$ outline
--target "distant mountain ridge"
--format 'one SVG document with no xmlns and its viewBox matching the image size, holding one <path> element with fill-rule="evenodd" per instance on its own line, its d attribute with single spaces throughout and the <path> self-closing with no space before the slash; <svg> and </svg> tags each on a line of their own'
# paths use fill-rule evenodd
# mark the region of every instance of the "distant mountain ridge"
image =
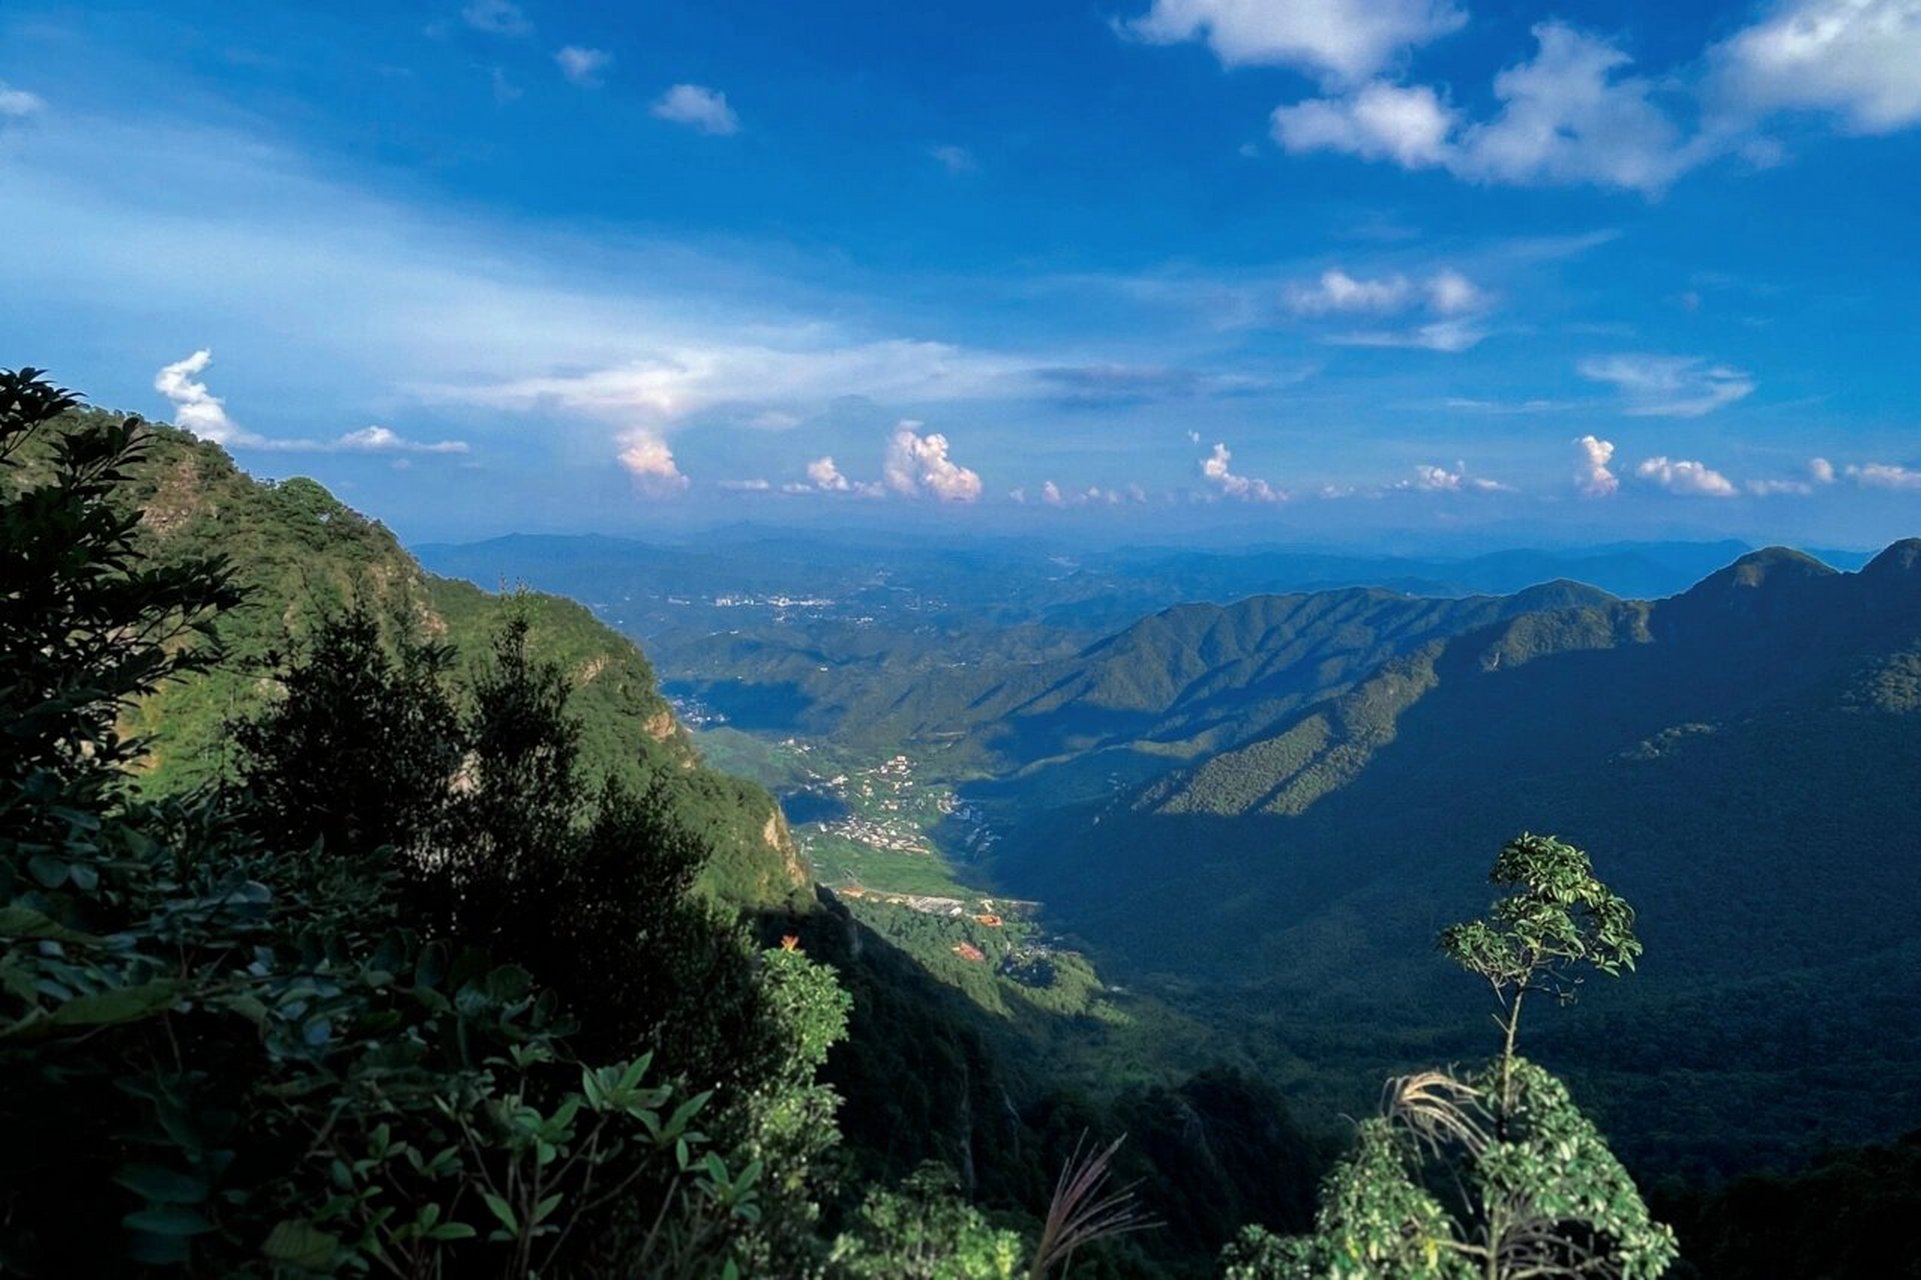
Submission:
<svg viewBox="0 0 1921 1280">
<path fill-rule="evenodd" d="M 1911 922 L 1921 910 L 1921 540 L 1906 540 L 1849 574 L 1784 548 L 1754 552 L 1661 602 L 1599 601 L 1514 616 L 1424 644 L 1277 725 L 1275 731 L 1009 841 L 996 867 L 1013 891 L 1047 899 L 1111 970 L 1251 984 L 1286 1035 L 1314 1037 L 1330 1026 L 1423 1026 L 1453 998 L 1422 954 L 1441 922 L 1479 906 L 1474 884 L 1491 848 L 1521 829 L 1557 832 L 1586 847 L 1642 913 L 1649 962 L 1625 996 L 1610 990 L 1541 1034 L 1575 1062 L 1607 1076 L 1622 1111 L 1678 1085 L 1659 1074 L 1662 1059 L 1694 1062 L 1680 1106 L 1706 1109 L 1746 1151 L 1789 1141 L 1766 1127 L 1784 1112 L 1772 1091 L 1804 1090 L 1828 1099 L 1862 1137 L 1921 1116 L 1921 984 L 1889 980 L 1860 987 L 1859 973 L 1907 974 L 1918 955 Z M 1723 1037 L 1758 1035 L 1755 993 L 1768 991 L 1768 1011 L 1855 1064 L 1827 1070 L 1787 1043 L 1740 1063 L 1683 1047 L 1704 1026 Z M 1674 1141 L 1650 1158 L 1652 1136 L 1626 1119 L 1630 1148 L 1645 1158 L 1683 1159 Z M 1712 1159 L 1713 1144 L 1697 1131 L 1687 1137 L 1689 1158 Z"/>
</svg>

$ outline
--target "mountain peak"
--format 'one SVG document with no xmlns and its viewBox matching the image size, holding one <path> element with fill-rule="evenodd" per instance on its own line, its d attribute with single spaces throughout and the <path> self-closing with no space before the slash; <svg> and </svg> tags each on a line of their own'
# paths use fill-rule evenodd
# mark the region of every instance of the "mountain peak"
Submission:
<svg viewBox="0 0 1921 1280">
<path fill-rule="evenodd" d="M 1833 576 L 1837 571 L 1805 552 L 1783 546 L 1771 546 L 1742 556 L 1727 567 L 1710 575 L 1685 594 L 1691 596 L 1722 593 L 1730 589 L 1756 589 L 1778 586 L 1784 583 Z"/>
<path fill-rule="evenodd" d="M 1911 537 L 1894 543 L 1873 558 L 1861 571 L 1865 575 L 1881 576 L 1892 574 L 1921 574 L 1921 537 Z"/>
</svg>

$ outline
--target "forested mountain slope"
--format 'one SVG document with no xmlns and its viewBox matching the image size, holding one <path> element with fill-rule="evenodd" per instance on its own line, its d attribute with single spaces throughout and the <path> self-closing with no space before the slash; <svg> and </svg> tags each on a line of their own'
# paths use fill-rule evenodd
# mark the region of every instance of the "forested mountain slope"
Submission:
<svg viewBox="0 0 1921 1280">
<path fill-rule="evenodd" d="M 297 652 L 319 619 L 355 603 L 369 607 L 392 632 L 454 648 L 457 672 L 478 663 L 510 610 L 525 612 L 534 656 L 563 665 L 572 682 L 571 708 L 581 721 L 583 761 L 595 775 L 635 787 L 656 776 L 671 779 L 682 815 L 712 837 L 717 854 L 705 873 L 712 889 L 743 905 L 767 906 L 811 899 L 812 885 L 773 799 L 759 788 L 705 768 L 658 690 L 651 665 L 634 645 L 572 600 L 530 593 L 504 596 L 425 572 L 385 526 L 354 511 L 308 478 L 259 482 L 238 469 L 223 449 L 168 426 L 149 424 L 147 454 L 126 485 L 126 499 L 142 510 L 141 537 L 150 554 L 162 565 L 210 553 L 228 556 L 247 600 L 217 625 L 229 657 L 213 670 L 168 685 L 134 709 L 130 726 L 149 740 L 145 784 L 156 793 L 172 792 L 217 775 L 230 761 L 229 725 L 258 711 L 274 696 L 273 657 Z"/>
<path fill-rule="evenodd" d="M 1630 1151 L 1671 1168 L 1787 1152 L 1808 1136 L 1882 1136 L 1921 1114 L 1921 991 L 1903 978 L 1918 957 L 1912 924 L 1921 902 L 1921 544 L 1908 540 L 1849 575 L 1782 549 L 1754 553 L 1667 601 L 1594 603 L 1515 618 L 1424 646 L 1258 740 L 1012 843 L 996 867 L 1017 890 L 1044 897 L 1075 923 L 1110 969 L 1245 983 L 1243 999 L 1309 1059 L 1393 1058 L 1457 1015 L 1419 957 L 1441 922 L 1474 906 L 1473 869 L 1514 829 L 1558 832 L 1607 860 L 1622 891 L 1640 906 L 1650 961 L 1630 995 L 1560 1022 L 1554 1051 L 1609 1080 L 1610 1123 Z M 1836 1129 L 1808 1123 L 1810 1107 L 1833 1115 Z"/>
</svg>

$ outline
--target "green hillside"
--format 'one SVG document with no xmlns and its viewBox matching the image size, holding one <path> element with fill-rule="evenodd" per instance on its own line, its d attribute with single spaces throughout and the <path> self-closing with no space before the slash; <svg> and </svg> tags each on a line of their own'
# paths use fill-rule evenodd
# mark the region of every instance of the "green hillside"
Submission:
<svg viewBox="0 0 1921 1280">
<path fill-rule="evenodd" d="M 1236 988 L 1214 1011 L 1223 1021 L 1254 1025 L 1326 1072 L 1401 1062 L 1458 1018 L 1418 959 L 1441 920 L 1472 905 L 1472 871 L 1486 847 L 1516 827 L 1561 833 L 1605 855 L 1623 892 L 1639 903 L 1651 960 L 1629 996 L 1565 1020 L 1547 1042 L 1569 1067 L 1605 1081 L 1606 1115 L 1626 1151 L 1663 1168 L 1703 1172 L 1792 1157 L 1818 1132 L 1828 1140 L 1876 1138 L 1912 1125 L 1921 1108 L 1921 997 L 1913 983 L 1869 977 L 1907 973 L 1917 956 L 1910 923 L 1921 903 L 1921 541 L 1892 546 L 1858 573 L 1840 574 L 1797 552 L 1760 551 L 1664 602 L 1615 602 L 1522 616 L 1423 647 L 1261 738 L 1131 794 L 1012 837 L 994 866 L 1012 891 L 1047 899 L 1118 976 L 1158 974 L 1188 992 L 1198 978 Z M 1810 1106 L 1829 1118 L 1810 1129 Z"/>
<path fill-rule="evenodd" d="M 582 759 L 596 778 L 613 778 L 634 788 L 656 775 L 671 779 L 682 811 L 708 834 L 718 852 L 705 873 L 709 890 L 741 905 L 766 906 L 811 899 L 810 879 L 773 800 L 759 788 L 705 768 L 659 691 L 651 665 L 634 645 L 573 601 L 535 593 L 498 594 L 424 572 L 385 526 L 356 512 L 308 478 L 260 482 L 240 470 L 222 448 L 165 425 L 148 426 L 149 452 L 126 486 L 125 500 L 142 511 L 141 536 L 145 550 L 163 565 L 213 553 L 229 557 L 247 601 L 217 624 L 229 656 L 216 669 L 168 685 L 133 709 L 128 726 L 149 741 L 143 784 L 154 794 L 171 794 L 218 775 L 232 763 L 228 727 L 272 700 L 274 657 L 296 652 L 319 619 L 355 603 L 371 609 L 393 633 L 453 647 L 457 680 L 487 653 L 491 638 L 511 610 L 523 611 L 531 624 L 530 647 L 535 658 L 560 664 L 572 680 L 571 710 L 582 722 Z"/>
</svg>

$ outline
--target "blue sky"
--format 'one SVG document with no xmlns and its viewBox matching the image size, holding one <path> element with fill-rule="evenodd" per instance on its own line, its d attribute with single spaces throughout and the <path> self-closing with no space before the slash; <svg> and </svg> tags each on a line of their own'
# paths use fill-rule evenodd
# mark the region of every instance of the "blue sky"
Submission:
<svg viewBox="0 0 1921 1280">
<path fill-rule="evenodd" d="M 14 3 L 0 11 L 0 364 L 44 365 L 100 403 L 174 420 L 225 443 L 259 475 L 312 474 L 411 538 L 481 537 L 516 529 L 642 532 L 742 520 L 1128 536 L 1341 540 L 1393 530 L 1536 540 L 1716 533 L 1857 547 L 1921 531 L 1921 0 L 1788 0 L 1762 5 L 1626 4 L 1565 10 L 1471 0 L 1095 0 L 1091 2 L 564 4 L 549 0 L 325 5 Z"/>
</svg>

